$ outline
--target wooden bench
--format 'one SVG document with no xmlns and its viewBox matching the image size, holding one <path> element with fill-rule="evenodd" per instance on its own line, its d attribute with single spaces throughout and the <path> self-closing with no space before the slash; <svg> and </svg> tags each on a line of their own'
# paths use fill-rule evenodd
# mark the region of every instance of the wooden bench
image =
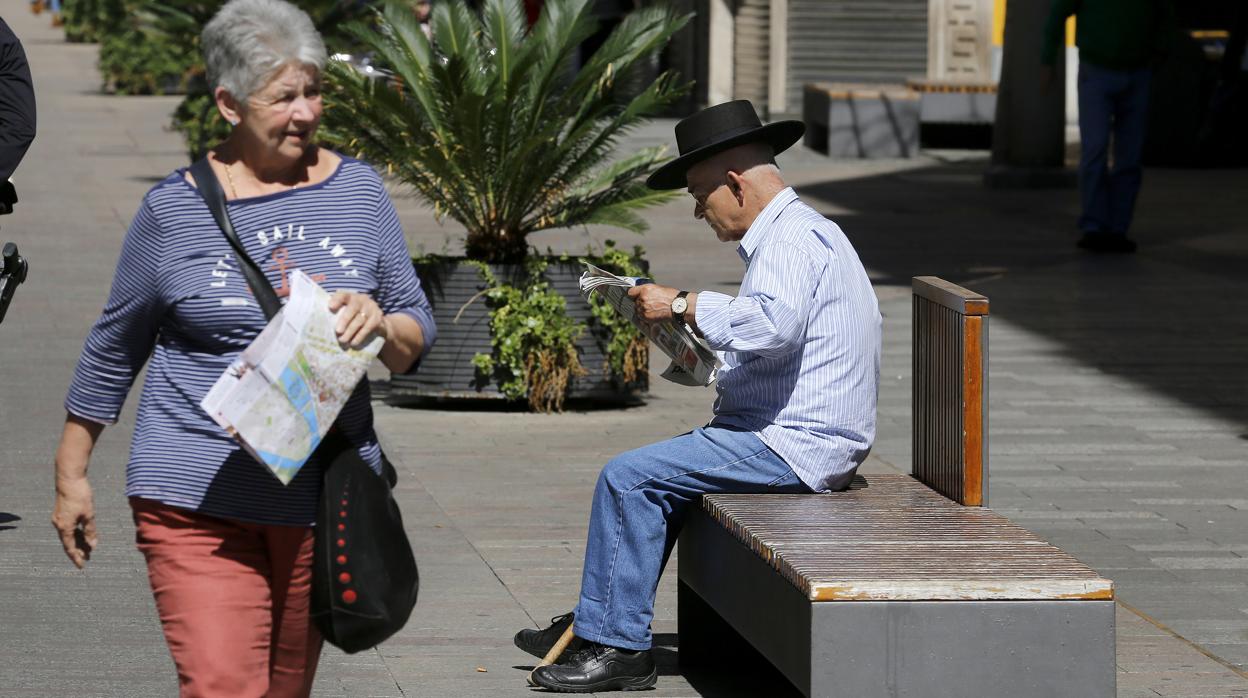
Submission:
<svg viewBox="0 0 1248 698">
<path fill-rule="evenodd" d="M 914 426 L 913 475 L 858 475 L 846 491 L 823 495 L 707 495 L 685 524 L 679 543 L 678 617 L 681 665 L 719 670 L 734 660 L 724 653 L 742 637 L 806 696 L 1023 697 L 1077 696 L 1087 698 L 1115 696 L 1115 629 L 1113 584 L 1056 547 L 987 508 L 987 335 L 988 301 L 984 297 L 934 277 L 914 278 Z"/>
</svg>

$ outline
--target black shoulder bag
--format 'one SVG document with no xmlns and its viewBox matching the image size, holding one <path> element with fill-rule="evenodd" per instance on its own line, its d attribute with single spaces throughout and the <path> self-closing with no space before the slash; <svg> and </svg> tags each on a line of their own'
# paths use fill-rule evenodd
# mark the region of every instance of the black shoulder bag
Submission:
<svg viewBox="0 0 1248 698">
<path fill-rule="evenodd" d="M 403 627 L 416 603 L 419 584 L 417 565 L 391 490 L 398 477 L 393 467 L 383 454 L 383 477 L 376 474 L 335 426 L 317 448 L 325 466 L 316 522 L 311 615 L 326 640 L 346 652 L 353 653 L 376 646 Z M 206 158 L 190 167 L 200 193 L 239 259 L 239 266 L 267 318 L 272 319 L 282 305 L 265 275 L 245 251 L 229 219 L 222 189 Z"/>
</svg>

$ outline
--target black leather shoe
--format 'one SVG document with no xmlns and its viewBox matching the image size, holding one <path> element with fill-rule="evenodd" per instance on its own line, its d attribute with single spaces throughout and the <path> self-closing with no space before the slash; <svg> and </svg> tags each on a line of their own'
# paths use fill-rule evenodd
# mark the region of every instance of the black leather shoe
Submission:
<svg viewBox="0 0 1248 698">
<path fill-rule="evenodd" d="M 570 656 L 566 663 L 539 667 L 533 673 L 532 678 L 537 685 L 556 692 L 573 693 L 583 693 L 620 690 L 625 691 L 644 690 L 653 687 L 657 680 L 657 670 L 650 650 L 633 651 L 587 642 L 584 648 Z"/>
<path fill-rule="evenodd" d="M 543 630 L 527 629 L 519 631 L 514 637 L 514 642 L 517 647 L 538 658 L 544 658 L 569 626 L 573 623 L 574 614 L 570 612 L 551 619 L 552 625 Z M 574 638 L 564 653 L 579 651 L 585 642 L 579 638 Z"/>
<path fill-rule="evenodd" d="M 1127 254 L 1134 253 L 1138 245 L 1124 234 L 1106 233 L 1084 233 L 1077 243 L 1077 247 L 1097 253 L 1123 253 Z"/>
</svg>

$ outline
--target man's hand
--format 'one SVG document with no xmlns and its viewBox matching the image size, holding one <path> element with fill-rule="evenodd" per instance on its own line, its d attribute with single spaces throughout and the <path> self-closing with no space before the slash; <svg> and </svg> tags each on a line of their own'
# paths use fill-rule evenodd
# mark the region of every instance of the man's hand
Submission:
<svg viewBox="0 0 1248 698">
<path fill-rule="evenodd" d="M 657 323 L 672 320 L 671 304 L 679 293 L 678 289 L 650 283 L 632 287 L 627 293 L 635 302 L 637 316 L 648 323 Z"/>
<path fill-rule="evenodd" d="M 64 479 L 58 477 L 56 485 L 56 497 L 52 523 L 57 530 L 66 554 L 76 567 L 82 569 L 98 543 L 93 506 L 92 490 L 86 478 Z"/>
</svg>

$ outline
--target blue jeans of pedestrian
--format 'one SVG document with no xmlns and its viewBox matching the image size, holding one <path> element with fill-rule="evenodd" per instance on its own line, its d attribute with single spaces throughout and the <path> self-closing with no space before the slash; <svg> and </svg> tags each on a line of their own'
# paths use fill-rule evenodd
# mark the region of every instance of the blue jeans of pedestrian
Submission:
<svg viewBox="0 0 1248 698">
<path fill-rule="evenodd" d="M 1080 62 L 1078 79 L 1079 122 L 1081 135 L 1080 186 L 1083 211 L 1078 223 L 1081 232 L 1088 234 L 1126 234 L 1130 226 L 1142 176 L 1141 159 L 1145 134 L 1151 69 L 1117 70 Z M 1113 169 L 1107 166 L 1111 131 L 1113 135 Z"/>
<path fill-rule="evenodd" d="M 696 504 L 699 495 L 709 493 L 811 493 L 787 464 L 752 432 L 719 427 L 707 427 L 617 456 L 603 468 L 596 486 L 591 514 L 580 598 L 575 611 L 575 634 L 582 639 L 631 650 L 650 649 L 652 640 L 650 627 L 658 581 L 677 538 L 689 507 Z"/>
</svg>

